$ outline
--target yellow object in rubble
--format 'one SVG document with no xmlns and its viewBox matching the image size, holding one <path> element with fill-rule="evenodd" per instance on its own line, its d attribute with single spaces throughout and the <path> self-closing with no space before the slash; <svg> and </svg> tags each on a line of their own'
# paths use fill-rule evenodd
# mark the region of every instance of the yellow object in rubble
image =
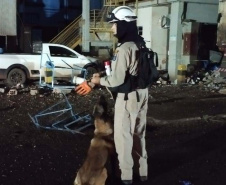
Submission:
<svg viewBox="0 0 226 185">
<path fill-rule="evenodd" d="M 185 83 L 186 77 L 186 72 L 187 68 L 186 70 L 186 65 L 180 64 L 179 66 L 178 64 L 177 78 L 177 80 L 178 84 L 183 83 Z"/>
<path fill-rule="evenodd" d="M 52 80 L 53 73 L 53 70 L 50 68 L 45 68 L 45 72 L 44 70 L 45 74 L 45 83 L 52 83 L 53 78 Z"/>
</svg>

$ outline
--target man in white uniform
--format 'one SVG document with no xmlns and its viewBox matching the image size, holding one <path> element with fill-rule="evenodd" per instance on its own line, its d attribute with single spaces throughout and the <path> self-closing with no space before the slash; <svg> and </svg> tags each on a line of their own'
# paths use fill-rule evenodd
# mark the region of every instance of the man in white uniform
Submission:
<svg viewBox="0 0 226 185">
<path fill-rule="evenodd" d="M 119 166 L 121 171 L 121 179 L 123 184 L 132 184 L 133 180 L 133 172 L 134 160 L 132 154 L 134 154 L 138 160 L 140 180 L 144 181 L 148 179 L 148 172 L 147 157 L 145 137 L 146 129 L 146 117 L 148 105 L 148 88 L 141 89 L 137 86 L 136 79 L 138 71 L 138 66 L 139 50 L 136 43 L 140 43 L 144 42 L 142 37 L 139 36 L 136 24 L 136 20 L 137 18 L 132 9 L 126 6 L 121 6 L 114 9 L 108 18 L 110 23 L 113 23 L 112 28 L 113 33 L 118 39 L 119 44 L 111 61 L 111 75 L 99 78 L 101 77 L 95 73 L 91 81 L 92 83 L 108 87 L 117 93 L 115 105 L 114 126 L 114 139 L 119 162 Z"/>
</svg>

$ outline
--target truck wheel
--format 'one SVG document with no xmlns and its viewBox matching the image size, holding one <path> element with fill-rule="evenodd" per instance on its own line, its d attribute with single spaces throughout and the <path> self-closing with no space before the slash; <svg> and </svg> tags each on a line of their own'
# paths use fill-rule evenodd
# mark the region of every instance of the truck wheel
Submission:
<svg viewBox="0 0 226 185">
<path fill-rule="evenodd" d="M 12 86 L 14 86 L 18 84 L 18 83 L 23 84 L 26 82 L 26 75 L 24 71 L 18 68 L 15 68 L 11 70 L 8 74 L 7 79 L 6 81 L 7 85 Z"/>
<path fill-rule="evenodd" d="M 92 67 L 88 67 L 86 68 L 85 77 L 83 77 L 87 80 L 89 80 L 93 75 L 93 74 L 98 72 L 96 68 Z"/>
</svg>

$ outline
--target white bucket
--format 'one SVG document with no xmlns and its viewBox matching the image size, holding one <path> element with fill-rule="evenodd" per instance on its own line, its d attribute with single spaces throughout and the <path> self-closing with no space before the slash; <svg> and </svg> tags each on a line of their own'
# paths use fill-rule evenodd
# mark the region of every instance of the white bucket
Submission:
<svg viewBox="0 0 226 185">
<path fill-rule="evenodd" d="M 73 81 L 74 84 L 80 84 L 85 81 L 85 79 L 80 77 L 74 76 Z"/>
<path fill-rule="evenodd" d="M 30 93 L 32 96 L 38 94 L 38 90 L 36 89 L 32 89 L 31 88 Z"/>
</svg>

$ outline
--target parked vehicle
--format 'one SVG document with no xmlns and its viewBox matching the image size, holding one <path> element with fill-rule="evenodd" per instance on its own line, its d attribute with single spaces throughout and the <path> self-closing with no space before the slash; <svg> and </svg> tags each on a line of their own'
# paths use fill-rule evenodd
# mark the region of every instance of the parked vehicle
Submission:
<svg viewBox="0 0 226 185">
<path fill-rule="evenodd" d="M 54 73 L 54 80 L 70 80 L 74 76 L 81 76 L 86 79 L 90 78 L 92 74 L 98 71 L 100 66 L 100 62 L 94 58 L 84 56 L 69 48 L 63 45 L 47 43 L 42 43 L 42 49 L 41 53 L 37 54 L 5 54 L 7 53 L 0 54 L 0 80 L 3 80 L 5 84 L 11 86 L 15 85 L 19 83 L 23 84 L 30 79 L 38 79 L 44 75 L 43 70 L 46 70 L 47 64 L 51 64 L 52 69 Z"/>
</svg>

